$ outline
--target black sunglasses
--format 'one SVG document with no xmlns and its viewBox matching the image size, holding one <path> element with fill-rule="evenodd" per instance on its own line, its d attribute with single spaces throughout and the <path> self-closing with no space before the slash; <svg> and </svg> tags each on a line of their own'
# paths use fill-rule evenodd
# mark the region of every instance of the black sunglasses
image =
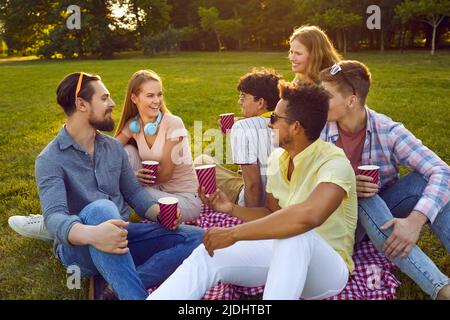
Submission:
<svg viewBox="0 0 450 320">
<path fill-rule="evenodd" d="M 291 119 L 287 117 L 283 117 L 276 115 L 273 111 L 272 114 L 270 116 L 270 123 L 271 125 L 275 124 L 275 122 L 279 119 L 285 119 L 291 121 Z"/>
<path fill-rule="evenodd" d="M 330 70 L 330 74 L 334 76 L 335 75 L 339 72 L 341 72 L 344 80 L 352 89 L 353 91 L 353 95 L 356 95 L 356 91 L 354 86 L 353 85 L 346 76 L 344 71 L 339 64 L 338 65 L 337 63 L 333 65 Z"/>
</svg>

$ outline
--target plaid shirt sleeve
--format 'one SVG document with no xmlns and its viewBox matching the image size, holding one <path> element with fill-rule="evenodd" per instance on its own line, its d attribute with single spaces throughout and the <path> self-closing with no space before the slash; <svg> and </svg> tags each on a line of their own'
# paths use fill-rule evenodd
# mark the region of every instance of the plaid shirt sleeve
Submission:
<svg viewBox="0 0 450 320">
<path fill-rule="evenodd" d="M 394 158 L 396 162 L 408 167 L 420 173 L 428 182 L 421 198 L 413 209 L 422 213 L 427 216 L 430 222 L 433 223 L 437 215 L 448 202 L 450 198 L 450 169 L 448 165 L 429 149 L 409 131 L 401 124 L 397 124 L 391 128 L 388 137 L 389 144 Z"/>
</svg>

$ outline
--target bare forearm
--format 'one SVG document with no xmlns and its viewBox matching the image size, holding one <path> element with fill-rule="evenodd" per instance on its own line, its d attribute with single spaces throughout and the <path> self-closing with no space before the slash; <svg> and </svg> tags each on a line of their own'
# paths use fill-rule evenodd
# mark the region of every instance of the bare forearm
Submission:
<svg viewBox="0 0 450 320">
<path fill-rule="evenodd" d="M 251 187 L 249 188 L 245 187 L 244 191 L 244 195 L 245 203 L 246 207 L 253 208 L 261 207 L 263 205 L 262 200 L 261 187 L 259 186 L 254 186 L 256 187 Z"/>
<path fill-rule="evenodd" d="M 428 219 L 426 215 L 421 212 L 417 211 L 412 211 L 408 217 L 408 219 L 409 219 L 418 225 L 419 227 L 423 227 L 428 221 Z"/>
<path fill-rule="evenodd" d="M 152 221 L 157 221 L 157 216 L 158 216 L 160 211 L 159 204 L 155 204 L 148 208 L 144 215 L 145 217 L 146 218 Z"/>
<path fill-rule="evenodd" d="M 169 168 L 160 163 L 159 166 L 157 176 L 157 183 L 164 183 L 170 181 L 172 178 L 173 172 L 175 168 L 174 166 Z"/>
<path fill-rule="evenodd" d="M 73 245 L 76 246 L 90 245 L 94 243 L 95 233 L 95 226 L 84 225 L 80 223 L 75 223 L 77 224 L 74 224 L 69 232 L 68 237 L 69 242 Z"/>
<path fill-rule="evenodd" d="M 263 218 L 271 214 L 271 212 L 268 208 L 264 207 L 260 207 L 252 208 L 242 207 L 235 204 L 233 204 L 233 208 L 230 213 L 232 215 L 244 221 L 251 221 Z"/>
<path fill-rule="evenodd" d="M 282 209 L 273 209 L 273 213 L 261 219 L 234 227 L 232 236 L 236 241 L 245 240 L 270 239 L 278 239 L 291 237 L 311 230 L 323 224 L 338 207 L 341 203 L 345 195 L 344 189 L 332 183 L 321 183 L 313 191 L 305 201 L 301 203 L 291 205 Z M 273 200 L 271 194 L 268 194 L 268 204 Z M 274 208 L 271 204 L 270 208 Z"/>
<path fill-rule="evenodd" d="M 244 240 L 276 239 L 286 238 L 294 236 L 311 230 L 317 226 L 315 220 L 310 218 L 310 214 L 307 213 L 302 215 L 297 210 L 302 209 L 297 207 L 294 213 L 292 206 L 280 210 L 254 221 L 233 227 L 233 236 L 237 241 Z M 304 208 L 305 211 L 309 209 Z"/>
<path fill-rule="evenodd" d="M 246 207 L 252 208 L 261 207 L 265 205 L 262 201 L 263 184 L 261 178 L 260 169 L 258 164 L 252 164 L 250 165 L 241 165 L 242 172 L 242 176 L 244 183 L 245 188 L 244 189 L 244 196 Z"/>
</svg>

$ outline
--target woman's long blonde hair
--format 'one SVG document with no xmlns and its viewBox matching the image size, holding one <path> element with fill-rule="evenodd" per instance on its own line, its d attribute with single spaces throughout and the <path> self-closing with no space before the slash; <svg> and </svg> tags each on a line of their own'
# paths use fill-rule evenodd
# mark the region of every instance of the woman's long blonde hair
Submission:
<svg viewBox="0 0 450 320">
<path fill-rule="evenodd" d="M 325 32 L 318 27 L 305 25 L 299 28 L 295 29 L 290 38 L 290 44 L 295 40 L 297 40 L 307 48 L 309 55 L 309 61 L 305 75 L 296 74 L 296 80 L 300 80 L 305 76 L 317 84 L 319 80 L 318 77 L 320 71 L 333 65 L 343 59 L 337 51 L 328 37 Z"/>
<path fill-rule="evenodd" d="M 151 70 L 139 70 L 133 74 L 128 83 L 127 91 L 121 115 L 117 129 L 114 136 L 118 136 L 121 132 L 129 119 L 134 118 L 138 114 L 138 110 L 136 106 L 131 99 L 132 94 L 138 95 L 140 92 L 142 84 L 148 81 L 158 81 L 163 88 L 161 79 L 158 74 Z M 161 111 L 164 114 L 171 114 L 165 104 L 164 99 L 163 101 Z"/>
</svg>

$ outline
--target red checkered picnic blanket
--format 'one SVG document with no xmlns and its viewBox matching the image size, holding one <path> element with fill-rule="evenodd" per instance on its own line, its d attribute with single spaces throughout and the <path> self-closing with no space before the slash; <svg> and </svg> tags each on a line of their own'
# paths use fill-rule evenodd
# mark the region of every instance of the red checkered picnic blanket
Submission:
<svg viewBox="0 0 450 320">
<path fill-rule="evenodd" d="M 395 265 L 378 252 L 371 242 L 362 242 L 356 245 L 353 256 L 355 267 L 344 290 L 339 294 L 327 300 L 391 300 L 395 298 L 396 290 L 400 284 L 392 272 L 396 269 Z M 262 294 L 264 287 L 242 287 L 219 282 L 216 286 L 213 287 L 204 295 L 203 300 L 238 300 L 242 295 L 251 296 Z M 213 211 L 203 204 L 201 213 L 195 224 L 205 229 L 213 227 L 231 227 L 243 223 L 243 221 L 227 214 Z M 157 288 L 150 288 L 148 293 L 150 293 Z"/>
</svg>

